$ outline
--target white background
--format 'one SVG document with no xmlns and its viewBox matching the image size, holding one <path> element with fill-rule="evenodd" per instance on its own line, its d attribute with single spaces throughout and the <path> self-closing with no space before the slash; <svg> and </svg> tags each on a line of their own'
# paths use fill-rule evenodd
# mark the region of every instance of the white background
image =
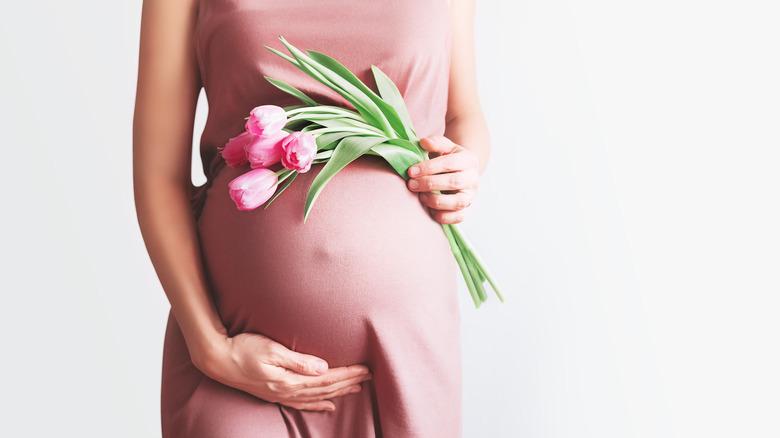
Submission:
<svg viewBox="0 0 780 438">
<path fill-rule="evenodd" d="M 778 11 L 770 1 L 592 1 L 534 0 L 516 2 L 478 1 L 476 31 L 479 89 L 494 147 L 476 202 L 463 226 L 504 286 L 508 301 L 500 305 L 494 298 L 476 311 L 462 287 L 465 437 L 780 437 L 779 274 L 780 69 Z M 55 1 L 7 2 L 0 17 L 0 137 L 3 143 L 2 264 L 0 430 L 1 436 L 159 437 L 159 392 L 162 345 L 168 304 L 147 255 L 135 218 L 131 178 L 132 126 L 141 2 Z M 198 141 L 208 107 L 202 101 L 195 134 Z"/>
</svg>

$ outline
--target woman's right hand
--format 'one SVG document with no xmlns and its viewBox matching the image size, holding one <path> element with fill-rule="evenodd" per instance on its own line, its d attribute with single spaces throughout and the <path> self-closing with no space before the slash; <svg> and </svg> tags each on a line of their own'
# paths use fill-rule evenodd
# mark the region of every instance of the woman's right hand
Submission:
<svg viewBox="0 0 780 438">
<path fill-rule="evenodd" d="M 209 351 L 193 356 L 193 362 L 205 375 L 219 382 L 246 392 L 267 401 L 277 403 L 300 410 L 335 411 L 335 404 L 329 399 L 360 391 L 362 382 L 372 378 L 370 371 L 365 365 L 353 365 L 330 369 L 324 360 L 314 356 L 295 352 L 263 335 L 251 333 L 241 333 L 232 337 L 226 337 Z"/>
</svg>

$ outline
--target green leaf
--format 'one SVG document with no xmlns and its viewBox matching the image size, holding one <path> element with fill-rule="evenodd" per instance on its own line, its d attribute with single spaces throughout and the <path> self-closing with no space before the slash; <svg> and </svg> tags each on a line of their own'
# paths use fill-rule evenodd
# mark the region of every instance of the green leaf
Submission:
<svg viewBox="0 0 780 438">
<path fill-rule="evenodd" d="M 308 108 L 311 106 L 307 105 L 293 105 L 284 107 L 283 108 L 284 111 L 289 111 L 295 109 L 304 108 Z M 248 117 L 244 118 L 247 119 L 248 119 Z"/>
<path fill-rule="evenodd" d="M 358 113 L 351 109 L 339 106 L 329 105 L 319 105 L 315 107 L 307 107 L 303 110 L 299 111 L 299 113 L 313 113 L 330 114 L 359 119 L 362 119 Z"/>
<path fill-rule="evenodd" d="M 298 173 L 299 172 L 295 171 L 286 180 L 283 185 L 278 188 L 276 192 L 265 204 L 264 209 L 267 209 L 270 204 L 274 200 L 291 184 L 293 180 L 297 177 Z"/>
<path fill-rule="evenodd" d="M 333 71 L 323 66 L 287 42 L 281 35 L 280 39 L 298 62 L 296 65 L 303 71 L 340 94 L 346 99 L 371 123 L 391 137 L 395 136 L 394 131 L 392 127 L 382 112 L 370 98 L 353 85 Z"/>
<path fill-rule="evenodd" d="M 292 46 L 281 36 L 279 38 L 291 53 L 294 57 L 291 57 L 275 49 L 265 46 L 274 53 L 282 57 L 301 70 L 308 75 L 328 86 L 333 89 L 333 85 L 327 82 L 327 79 L 323 77 L 320 73 L 310 68 L 303 60 L 307 57 Z M 335 91 L 340 92 L 334 88 Z"/>
<path fill-rule="evenodd" d="M 345 118 L 331 118 L 329 119 L 323 119 L 317 120 L 317 123 L 324 126 L 332 128 L 343 128 L 347 130 L 354 128 L 357 128 L 365 131 L 366 130 L 372 132 L 379 136 L 385 136 L 381 131 L 370 125 L 365 123 Z"/>
<path fill-rule="evenodd" d="M 410 117 L 406 104 L 400 92 L 397 87 L 391 79 L 375 65 L 371 65 L 371 67 L 379 93 L 383 100 L 393 107 L 406 129 L 407 134 L 406 138 L 412 141 L 417 141 L 417 136 L 413 128 L 413 124 Z"/>
<path fill-rule="evenodd" d="M 350 126 L 358 127 L 364 129 L 370 129 L 376 131 L 382 135 L 383 133 L 379 130 L 375 128 L 370 124 L 366 123 L 364 119 L 358 115 L 358 118 L 346 117 L 342 115 L 338 114 L 322 112 L 323 113 L 311 112 L 293 114 L 288 120 L 307 120 L 325 125 L 322 121 L 334 120 L 339 123 L 350 123 Z"/>
<path fill-rule="evenodd" d="M 420 158 L 421 161 L 427 160 L 428 158 L 426 151 L 419 145 L 419 141 L 412 141 L 401 139 L 390 139 L 386 142 L 404 148 L 416 153 Z"/>
<path fill-rule="evenodd" d="M 295 59 L 291 57 L 276 49 L 264 45 L 264 47 L 281 57 L 287 60 L 293 64 L 300 68 L 301 67 L 297 65 L 298 63 Z"/>
<path fill-rule="evenodd" d="M 350 163 L 371 149 L 375 145 L 388 139 L 385 137 L 363 136 L 349 136 L 343 138 L 335 148 L 332 156 L 312 182 L 307 195 L 305 205 L 304 224 L 316 199 L 328 181 L 337 173 Z"/>
<path fill-rule="evenodd" d="M 287 120 L 289 121 L 285 124 L 285 128 L 289 129 L 291 133 L 292 131 L 300 131 L 307 128 L 307 127 L 312 126 L 312 127 L 307 129 L 313 129 L 317 127 L 312 125 L 312 123 L 306 120 Z"/>
<path fill-rule="evenodd" d="M 399 137 L 408 139 L 406 127 L 393 105 L 389 104 L 368 87 L 348 69 L 330 56 L 311 50 L 305 51 L 312 59 L 339 76 L 363 93 L 376 104 Z"/>
<path fill-rule="evenodd" d="M 408 181 L 409 178 L 407 172 L 409 167 L 420 162 L 421 162 L 420 157 L 414 152 L 402 147 L 390 144 L 386 142 L 375 146 L 371 150 L 375 152 L 387 161 L 401 177 Z"/>
<path fill-rule="evenodd" d="M 319 150 L 333 149 L 335 146 L 331 147 L 327 147 L 339 141 L 343 138 L 352 135 L 350 132 L 344 131 L 335 132 L 322 134 L 316 137 L 316 142 Z"/>
<path fill-rule="evenodd" d="M 302 92 L 293 86 L 286 83 L 280 80 L 275 79 L 267 76 L 264 76 L 269 82 L 281 90 L 297 98 L 307 104 L 314 106 L 318 106 L 319 104 Z"/>
</svg>

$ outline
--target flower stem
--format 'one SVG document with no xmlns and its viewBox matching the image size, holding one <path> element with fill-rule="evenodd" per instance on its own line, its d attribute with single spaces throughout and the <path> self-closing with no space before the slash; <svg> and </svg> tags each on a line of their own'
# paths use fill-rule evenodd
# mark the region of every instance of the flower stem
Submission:
<svg viewBox="0 0 780 438">
<path fill-rule="evenodd" d="M 332 156 L 333 150 L 324 150 L 317 153 L 314 158 L 315 160 L 326 159 L 331 157 Z"/>
<path fill-rule="evenodd" d="M 287 118 L 296 114 L 315 113 L 328 113 L 337 114 L 343 117 L 351 118 L 357 120 L 362 120 L 362 117 L 352 111 L 337 107 L 333 106 L 324 105 L 320 105 L 315 107 L 308 107 L 298 108 L 286 111 Z"/>
<path fill-rule="evenodd" d="M 292 172 L 293 171 L 284 167 L 275 172 L 275 176 L 276 175 L 278 180 L 277 183 L 283 182 L 289 175 L 289 174 L 284 176 L 280 178 L 280 174 L 281 175 L 287 172 Z"/>
<path fill-rule="evenodd" d="M 451 229 L 450 225 L 446 224 L 442 224 L 442 227 L 448 239 L 453 254 L 460 268 L 462 274 L 466 283 L 473 301 L 476 308 L 480 308 L 481 302 L 480 298 L 474 287 L 473 281 L 465 260 L 462 254 Z"/>
<path fill-rule="evenodd" d="M 467 266 L 470 272 L 474 286 L 476 290 L 481 302 L 487 301 L 487 295 L 483 285 L 483 281 L 479 272 L 479 270 L 469 251 L 464 249 L 461 241 L 459 241 L 457 233 L 455 234 L 456 242 L 458 242 L 458 246 L 462 253 Z"/>
<path fill-rule="evenodd" d="M 323 127 L 309 130 L 308 132 L 316 137 L 322 134 L 330 132 L 351 132 L 357 134 L 361 134 L 373 136 L 384 136 L 384 134 L 377 131 L 372 131 L 364 129 L 359 128 L 335 127 Z"/>
<path fill-rule="evenodd" d="M 466 251 L 476 264 L 478 268 L 484 275 L 490 284 L 493 290 L 501 302 L 504 303 L 504 297 L 497 282 L 494 279 L 484 262 L 460 229 L 456 224 L 452 224 L 452 232 L 459 239 Z"/>
</svg>

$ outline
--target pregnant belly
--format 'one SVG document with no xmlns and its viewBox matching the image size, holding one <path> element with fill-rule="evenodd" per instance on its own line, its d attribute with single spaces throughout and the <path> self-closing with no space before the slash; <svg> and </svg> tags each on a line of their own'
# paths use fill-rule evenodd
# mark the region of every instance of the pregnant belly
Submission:
<svg viewBox="0 0 780 438">
<path fill-rule="evenodd" d="M 347 166 L 328 182 L 315 203 L 305 225 L 303 221 L 305 196 L 312 181 L 323 165 L 314 165 L 309 172 L 302 174 L 266 209 L 262 207 L 252 211 L 238 211 L 228 194 L 227 183 L 248 169 L 221 168 L 209 190 L 198 225 L 205 265 L 213 296 L 223 322 L 231 335 L 243 332 L 262 333 L 295 350 L 324 357 L 332 366 L 366 361 L 370 350 L 367 346 L 376 324 L 395 324 L 406 329 L 457 313 L 457 268 L 441 226 L 430 217 L 415 193 L 409 191 L 404 182 L 380 157 L 363 156 Z"/>
</svg>

